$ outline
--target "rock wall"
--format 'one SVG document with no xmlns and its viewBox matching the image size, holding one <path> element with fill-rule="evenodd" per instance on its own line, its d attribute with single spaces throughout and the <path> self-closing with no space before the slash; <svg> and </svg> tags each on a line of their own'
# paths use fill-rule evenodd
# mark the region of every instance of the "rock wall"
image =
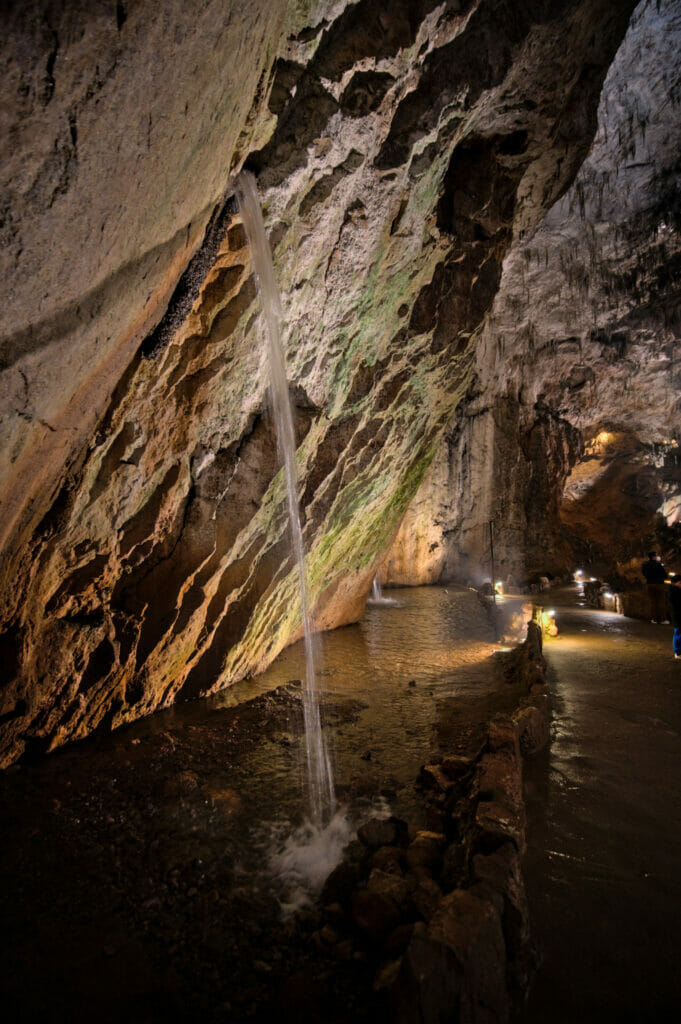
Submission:
<svg viewBox="0 0 681 1024">
<path fill-rule="evenodd" d="M 419 506 L 435 510 L 413 529 L 439 543 L 440 578 L 483 580 L 490 577 L 489 521 L 493 523 L 498 576 L 526 578 L 541 571 L 563 572 L 592 548 L 595 560 L 611 571 L 626 554 L 621 543 L 603 545 L 604 529 L 597 522 L 602 495 L 584 496 L 579 534 L 566 537 L 560 511 L 565 483 L 585 444 L 604 430 L 633 436 L 654 476 L 658 501 L 641 516 L 622 494 L 613 473 L 607 501 L 625 520 L 633 514 L 639 538 L 626 534 L 637 549 L 653 541 L 659 511 L 672 525 L 680 494 L 674 471 L 676 445 L 681 432 L 680 375 L 678 359 L 680 292 L 678 268 L 681 252 L 679 189 L 681 138 L 681 11 L 677 2 L 641 2 L 605 81 L 598 108 L 598 126 L 593 145 L 571 188 L 553 205 L 535 231 L 516 237 L 506 256 L 499 291 L 476 339 L 474 378 L 436 458 L 442 466 L 437 477 L 450 483 L 418 497 Z M 389 557 L 390 579 L 401 583 L 416 574 L 394 550 Z M 620 533 L 617 516 L 610 516 L 610 532 Z"/>
<path fill-rule="evenodd" d="M 182 5 L 163 8 L 141 1 L 112 8 L 32 5 L 11 16 L 3 42 L 4 65 L 14 87 L 8 116 L 13 155 L 7 166 L 6 316 L 3 337 L 4 529 L 0 645 L 7 670 L 2 689 L 0 762 L 133 719 L 175 699 L 203 695 L 261 668 L 300 633 L 300 610 L 289 553 L 282 482 L 268 415 L 256 292 L 239 218 L 229 194 L 228 175 L 246 162 L 258 175 L 285 310 L 287 354 L 299 435 L 298 455 L 311 597 L 319 629 L 357 619 L 372 579 L 464 396 L 479 393 L 490 339 L 479 327 L 493 304 L 511 242 L 529 234 L 571 182 L 591 143 L 602 80 L 626 30 L 634 2 L 528 0 L 518 3 L 472 0 L 240 5 L 205 4 L 200 15 Z M 544 426 L 527 440 L 531 451 L 542 451 Z"/>
<path fill-rule="evenodd" d="M 675 518 L 681 482 L 681 468 L 676 447 L 672 445 L 644 445 L 637 437 L 610 431 L 602 431 L 585 446 L 583 458 L 574 468 L 566 483 L 560 514 L 564 533 L 579 564 L 588 565 L 591 571 L 615 584 L 624 583 L 622 577 L 643 584 L 640 566 L 650 548 L 664 551 L 664 559 L 670 569 L 676 567 L 680 558 L 678 524 Z"/>
<path fill-rule="evenodd" d="M 531 944 L 529 915 L 521 859 L 525 852 L 526 812 L 523 791 L 524 762 L 548 744 L 550 712 L 540 629 L 536 622 L 525 623 L 527 638 L 514 652 L 503 655 L 505 680 L 518 704 L 512 713 L 497 714 L 475 735 L 459 734 L 453 746 L 438 762 L 422 765 L 415 786 L 422 791 L 427 830 L 394 817 L 369 819 L 358 828 L 358 839 L 346 846 L 343 860 L 326 880 L 321 896 L 324 918 L 333 924 L 312 935 L 322 948 L 327 937 L 348 957 L 354 948 L 361 950 L 376 993 L 387 1002 L 389 1019 L 397 1024 L 455 1021 L 465 1024 L 509 1020 L 524 1002 L 536 955 Z"/>
</svg>

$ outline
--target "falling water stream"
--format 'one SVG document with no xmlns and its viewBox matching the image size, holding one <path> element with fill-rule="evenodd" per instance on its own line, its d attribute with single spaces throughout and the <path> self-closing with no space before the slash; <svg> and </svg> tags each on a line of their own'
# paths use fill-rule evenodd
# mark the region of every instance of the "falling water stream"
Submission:
<svg viewBox="0 0 681 1024">
<path fill-rule="evenodd" d="M 280 459 L 284 466 L 292 547 L 299 577 L 301 609 L 305 640 L 305 684 L 303 690 L 303 703 L 309 808 L 312 822 L 317 828 L 333 815 L 336 802 L 330 760 L 321 720 L 320 698 L 315 669 L 314 640 L 311 624 L 306 581 L 303 540 L 299 509 L 295 435 L 281 335 L 282 307 L 274 271 L 269 243 L 266 234 L 255 179 L 249 172 L 242 172 L 235 183 L 236 194 L 250 248 L 264 315 L 270 377 L 270 393 Z"/>
<path fill-rule="evenodd" d="M 394 598 L 385 596 L 378 574 L 373 578 L 372 591 L 368 602 L 373 605 L 393 605 L 397 603 Z"/>
</svg>

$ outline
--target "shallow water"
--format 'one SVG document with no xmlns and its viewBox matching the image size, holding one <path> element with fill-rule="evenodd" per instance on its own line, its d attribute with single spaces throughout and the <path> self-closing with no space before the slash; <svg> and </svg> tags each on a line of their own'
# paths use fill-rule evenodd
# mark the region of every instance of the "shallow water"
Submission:
<svg viewBox="0 0 681 1024">
<path fill-rule="evenodd" d="M 304 757 L 300 681 L 305 657 L 298 647 L 289 648 L 266 673 L 209 699 L 168 709 L 113 734 L 95 737 L 0 775 L 0 881 L 3 891 L 0 925 L 8 950 L 0 966 L 0 981 L 10 1019 L 129 1021 L 206 1020 L 250 1021 L 261 1012 L 268 1020 L 270 1003 L 304 965 L 326 955 L 280 919 L 280 903 L 301 903 L 301 891 L 295 891 L 296 872 L 324 874 L 318 866 L 359 822 L 375 813 L 396 813 L 419 825 L 427 820 L 413 785 L 419 766 L 437 751 L 464 751 L 480 741 L 490 712 L 511 705 L 517 696 L 501 679 L 491 626 L 474 592 L 438 587 L 393 591 L 396 605 L 369 607 L 362 622 L 321 637 L 324 710 L 341 803 L 346 816 L 317 847 L 299 841 L 308 803 L 300 774 Z M 322 985 L 326 1020 L 372 1020 L 371 978 L 357 980 L 364 964 L 331 957 Z M 283 888 L 272 876 L 283 870 L 289 877 Z"/>
<path fill-rule="evenodd" d="M 387 796 L 393 811 L 415 814 L 414 779 L 421 763 L 449 742 L 466 742 L 471 726 L 461 722 L 461 735 L 443 737 L 435 727 L 454 701 L 460 716 L 467 710 L 476 722 L 482 705 L 497 694 L 500 679 L 494 666 L 493 630 L 474 592 L 458 588 L 424 587 L 389 592 L 394 604 L 368 605 L 362 622 L 322 635 L 319 643 L 322 706 L 340 801 Z M 296 821 L 304 811 L 299 799 L 300 771 L 299 737 L 300 723 L 294 706 L 282 730 L 252 750 L 244 764 L 247 773 L 258 774 L 258 805 L 272 814 L 277 810 Z M 215 708 L 231 707 L 251 697 L 286 685 L 294 695 L 304 666 L 299 643 L 286 650 L 264 674 L 221 693 L 208 702 Z"/>
</svg>

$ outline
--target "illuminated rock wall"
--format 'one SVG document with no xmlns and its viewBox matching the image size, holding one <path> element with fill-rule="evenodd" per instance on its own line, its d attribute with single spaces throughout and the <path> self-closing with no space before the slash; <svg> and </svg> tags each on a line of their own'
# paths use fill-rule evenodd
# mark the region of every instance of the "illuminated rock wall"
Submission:
<svg viewBox="0 0 681 1024">
<path fill-rule="evenodd" d="M 409 514 L 413 533 L 438 542 L 442 579 L 490 579 L 489 521 L 493 523 L 498 574 L 522 579 L 540 572 L 562 572 L 573 567 L 575 552 L 611 573 L 626 556 L 652 543 L 662 513 L 672 525 L 681 494 L 675 438 L 681 436 L 681 372 L 678 355 L 681 320 L 681 162 L 681 10 L 675 2 L 641 3 L 606 79 L 598 110 L 598 126 L 592 147 L 572 186 L 550 209 L 535 231 L 515 240 L 505 258 L 499 292 L 476 337 L 474 372 L 465 401 L 461 403 L 437 458 L 448 485 L 419 494 Z M 576 520 L 574 509 L 561 519 L 564 483 L 583 445 L 603 429 L 635 437 L 639 462 L 649 468 L 640 479 L 640 494 L 625 495 L 615 469 L 595 494 L 583 496 Z M 393 550 L 388 562 L 394 582 L 407 582 L 416 570 Z M 672 552 L 681 538 L 662 533 Z"/>
<path fill-rule="evenodd" d="M 602 81 L 626 30 L 633 3 L 601 0 L 475 0 L 233 5 L 159 5 L 142 1 L 113 7 L 26 5 L 7 22 L 3 45 L 12 151 L 5 168 L 2 367 L 3 506 L 1 762 L 133 719 L 173 700 L 208 693 L 262 667 L 300 633 L 300 612 L 288 547 L 282 482 L 269 420 L 255 287 L 228 179 L 244 162 L 258 174 L 285 309 L 287 349 L 300 445 L 298 453 L 310 589 L 318 626 L 327 628 L 358 618 L 371 582 L 445 436 L 453 451 L 469 436 L 470 479 L 486 494 L 488 419 L 464 428 L 485 390 L 498 391 L 485 321 L 499 288 L 505 257 L 568 189 L 592 142 Z M 530 460 L 564 448 L 542 425 L 531 441 Z M 430 478 L 466 487 L 466 472 L 441 466 Z M 522 332 L 513 332 L 518 361 L 527 350 Z M 433 558 L 428 530 L 416 548 Z"/>
</svg>

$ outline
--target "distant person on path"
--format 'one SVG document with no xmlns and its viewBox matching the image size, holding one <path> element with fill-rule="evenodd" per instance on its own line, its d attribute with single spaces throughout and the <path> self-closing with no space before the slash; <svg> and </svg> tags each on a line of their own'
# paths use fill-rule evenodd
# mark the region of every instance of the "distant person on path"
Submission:
<svg viewBox="0 0 681 1024">
<path fill-rule="evenodd" d="M 666 620 L 667 610 L 666 589 L 664 584 L 666 573 L 664 565 L 655 551 L 651 551 L 648 555 L 648 560 L 642 564 L 641 569 L 643 575 L 646 580 L 651 609 L 651 621 L 661 623 Z"/>
<path fill-rule="evenodd" d="M 669 618 L 671 623 L 674 627 L 673 640 L 674 659 L 681 660 L 681 577 L 674 577 L 669 588 L 668 598 L 669 612 Z"/>
</svg>

